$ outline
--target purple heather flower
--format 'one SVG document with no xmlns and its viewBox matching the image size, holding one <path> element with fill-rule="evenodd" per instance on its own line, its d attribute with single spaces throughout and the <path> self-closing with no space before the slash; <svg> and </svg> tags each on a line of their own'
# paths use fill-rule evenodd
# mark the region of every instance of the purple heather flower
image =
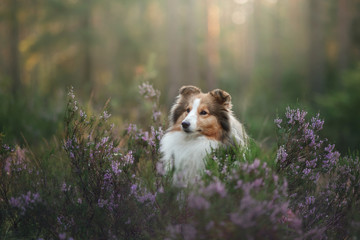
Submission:
<svg viewBox="0 0 360 240">
<path fill-rule="evenodd" d="M 279 177 L 277 175 L 273 174 L 273 179 L 275 183 L 277 183 L 279 179 Z"/>
<path fill-rule="evenodd" d="M 61 188 L 61 189 L 62 192 L 66 192 L 70 190 L 71 185 L 67 186 L 68 185 L 64 182 Z"/>
<path fill-rule="evenodd" d="M 236 185 L 235 188 L 236 189 L 238 189 L 242 187 L 243 181 L 242 180 L 238 180 Z"/>
<path fill-rule="evenodd" d="M 103 137 L 101 140 L 101 145 L 105 145 L 105 143 L 107 143 L 109 139 L 108 135 L 107 137 Z"/>
<path fill-rule="evenodd" d="M 251 169 L 256 169 L 260 166 L 260 162 L 261 163 L 259 159 L 255 159 L 253 163 L 249 166 Z"/>
<path fill-rule="evenodd" d="M 10 175 L 11 171 L 15 171 L 19 172 L 27 169 L 31 172 L 31 169 L 28 169 L 27 160 L 26 155 L 26 149 L 21 149 L 20 147 L 16 147 L 15 150 L 15 154 L 6 158 L 5 163 L 4 169 L 7 174 Z"/>
<path fill-rule="evenodd" d="M 127 133 L 130 134 L 138 132 L 137 131 L 137 126 L 134 124 L 129 124 L 128 128 L 127 129 Z"/>
<path fill-rule="evenodd" d="M 86 113 L 82 110 L 80 109 L 79 113 L 81 118 L 86 118 L 87 117 Z"/>
<path fill-rule="evenodd" d="M 112 177 L 112 174 L 110 172 L 106 172 L 103 177 L 103 179 L 104 181 L 102 186 L 100 187 L 104 190 L 105 189 L 108 189 L 110 185 Z"/>
<path fill-rule="evenodd" d="M 139 93 L 145 97 L 146 98 L 158 97 L 160 96 L 160 92 L 159 90 L 155 90 L 152 85 L 147 82 L 140 84 L 139 87 Z"/>
<path fill-rule="evenodd" d="M 71 149 L 72 147 L 72 139 L 69 138 L 65 143 L 65 148 L 67 149 Z"/>
<path fill-rule="evenodd" d="M 144 132 L 143 133 L 142 140 L 145 140 L 143 141 L 148 142 L 150 139 L 149 134 L 150 133 L 146 131 Z"/>
<path fill-rule="evenodd" d="M 171 237 L 174 238 L 179 234 L 181 233 L 181 227 L 183 227 L 179 224 L 175 225 L 170 225 L 166 227 L 166 231 L 170 234 Z"/>
<path fill-rule="evenodd" d="M 311 129 L 305 129 L 304 131 L 304 135 L 306 140 L 310 140 L 312 142 L 314 141 L 316 137 L 313 130 Z"/>
<path fill-rule="evenodd" d="M 332 145 L 330 144 L 324 149 L 327 153 L 325 157 L 326 159 L 330 161 L 331 165 L 335 165 L 338 160 L 340 156 L 340 153 L 336 151 L 334 153 L 333 151 L 335 146 L 334 144 Z"/>
<path fill-rule="evenodd" d="M 256 187 L 260 187 L 263 183 L 263 179 L 259 178 L 260 179 L 256 179 L 253 183 L 253 186 Z"/>
<path fill-rule="evenodd" d="M 149 201 L 152 205 L 155 201 L 156 197 L 157 194 L 155 194 L 157 193 L 153 194 L 149 192 L 141 196 L 137 196 L 137 200 L 141 203 L 145 203 L 143 202 Z"/>
<path fill-rule="evenodd" d="M 9 204 L 13 207 L 21 208 L 21 206 L 20 199 L 22 198 L 17 198 L 11 197 L 9 201 Z"/>
<path fill-rule="evenodd" d="M 304 175 L 308 175 L 311 171 L 311 169 L 307 168 L 306 167 L 303 171 Z"/>
<path fill-rule="evenodd" d="M 191 240 L 196 239 L 197 232 L 194 226 L 193 226 L 189 224 L 185 224 L 183 225 L 182 226 L 182 231 L 184 239 L 185 240 Z"/>
<path fill-rule="evenodd" d="M 204 198 L 202 196 L 196 195 L 193 193 L 189 196 L 188 200 L 189 206 L 190 207 L 194 209 L 198 209 L 200 210 L 205 209 L 205 210 L 209 208 L 210 207 L 210 203 Z"/>
<path fill-rule="evenodd" d="M 314 159 L 310 161 L 306 161 L 306 167 L 311 168 L 315 168 L 317 165 L 317 158 Z"/>
<path fill-rule="evenodd" d="M 282 119 L 277 118 L 277 119 L 274 120 L 274 123 L 278 126 L 276 127 L 281 128 L 281 125 L 280 124 L 282 123 Z"/>
<path fill-rule="evenodd" d="M 288 124 L 292 124 L 293 122 L 293 114 L 291 109 L 289 108 L 291 107 L 287 107 L 286 109 L 286 113 L 285 114 L 288 119 L 289 119 Z"/>
<path fill-rule="evenodd" d="M 111 114 L 110 114 L 106 111 L 104 111 L 101 117 L 102 118 L 106 121 L 109 117 L 110 119 Z"/>
<path fill-rule="evenodd" d="M 211 230 L 214 226 L 214 224 L 215 226 L 214 221 L 211 220 L 206 226 L 205 228 L 207 231 Z"/>
<path fill-rule="evenodd" d="M 68 93 L 68 96 L 73 99 L 75 98 L 73 86 L 71 86 Z"/>
<path fill-rule="evenodd" d="M 10 176 L 11 170 L 11 163 L 12 159 L 9 157 L 5 160 L 5 164 L 4 169 L 8 176 L 9 174 Z"/>
<path fill-rule="evenodd" d="M 39 194 L 37 193 L 32 193 L 29 191 L 28 190 L 27 194 L 23 194 L 20 196 L 16 198 L 12 197 L 9 200 L 9 201 L 10 206 L 17 208 L 18 208 L 21 210 L 21 214 L 24 215 L 26 211 L 27 208 L 31 208 L 33 204 L 35 204 L 41 202 L 41 199 Z"/>
<path fill-rule="evenodd" d="M 285 148 L 283 147 L 285 146 L 280 146 L 277 152 L 277 161 L 281 163 L 284 163 L 286 160 L 288 155 Z"/>
<path fill-rule="evenodd" d="M 154 121 L 157 121 L 160 116 L 161 116 L 161 112 L 159 111 L 153 111 L 153 117 Z"/>
<path fill-rule="evenodd" d="M 133 184 L 130 189 L 131 190 L 131 194 L 137 193 L 136 192 L 137 188 L 137 184 Z"/>
<path fill-rule="evenodd" d="M 221 173 L 222 174 L 226 174 L 227 170 L 227 165 L 224 165 L 222 170 Z"/>
<path fill-rule="evenodd" d="M 3 143 L 2 148 L 6 151 L 10 151 L 11 149 L 8 145 L 4 144 Z"/>
<path fill-rule="evenodd" d="M 211 176 L 212 174 L 210 170 L 206 169 L 205 171 L 204 169 L 204 172 L 207 176 Z"/>
<path fill-rule="evenodd" d="M 66 233 L 60 233 L 59 235 L 59 239 L 61 240 L 65 240 L 66 238 Z"/>
<path fill-rule="evenodd" d="M 164 166 L 162 162 L 157 162 L 156 167 L 157 173 L 161 175 L 165 175 L 166 172 Z"/>
<path fill-rule="evenodd" d="M 132 153 L 131 149 L 122 159 L 123 160 L 125 165 L 130 165 L 134 163 L 133 151 Z"/>
<path fill-rule="evenodd" d="M 287 106 L 285 115 L 288 120 L 288 124 L 295 125 L 296 122 L 300 123 L 298 124 L 303 124 L 305 121 L 305 117 L 307 114 L 307 112 L 303 111 L 298 110 L 300 109 L 294 110 L 296 109 L 290 109 L 290 107 L 288 107 Z"/>
<path fill-rule="evenodd" d="M 108 200 L 100 199 L 98 199 L 98 201 L 97 205 L 101 208 L 102 208 L 106 205 L 108 204 Z"/>
<path fill-rule="evenodd" d="M 307 112 L 303 111 L 299 111 L 301 110 L 297 109 L 294 119 L 300 123 L 301 124 L 303 124 L 305 121 L 305 117 L 307 114 Z"/>
<path fill-rule="evenodd" d="M 157 129 L 159 130 L 156 130 L 155 135 L 156 135 L 158 140 L 162 140 L 161 139 L 164 134 L 164 132 L 161 126 Z"/>
<path fill-rule="evenodd" d="M 238 213 L 230 213 L 230 220 L 236 225 L 241 226 L 243 222 L 243 221 Z"/>
<path fill-rule="evenodd" d="M 74 110 L 77 111 L 78 110 L 77 101 L 75 99 L 74 104 Z"/>
<path fill-rule="evenodd" d="M 215 193 L 219 194 L 221 197 L 225 197 L 227 194 L 224 184 L 218 180 L 215 180 L 217 181 L 210 183 L 204 190 L 203 188 L 203 193 L 208 196 L 210 196 Z"/>
<path fill-rule="evenodd" d="M 311 126 L 314 130 L 318 131 L 322 129 L 323 128 L 324 120 L 319 119 L 320 115 L 319 113 L 315 116 L 317 117 L 312 117 L 311 122 Z"/>
<path fill-rule="evenodd" d="M 115 161 L 112 161 L 111 166 L 112 170 L 115 175 L 119 175 L 122 171 L 122 169 L 120 167 L 120 163 Z"/>
<path fill-rule="evenodd" d="M 314 203 L 315 201 L 315 197 L 313 196 L 307 196 L 305 199 L 306 206 L 307 205 L 309 205 Z"/>
</svg>

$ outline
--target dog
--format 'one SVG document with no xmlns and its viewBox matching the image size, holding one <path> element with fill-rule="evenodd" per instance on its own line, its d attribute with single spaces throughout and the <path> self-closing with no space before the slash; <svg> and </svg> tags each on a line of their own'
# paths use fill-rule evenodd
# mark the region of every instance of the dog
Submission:
<svg viewBox="0 0 360 240">
<path fill-rule="evenodd" d="M 201 175 L 201 171 L 204 171 L 205 167 L 204 159 L 208 153 L 220 146 L 238 145 L 243 146 L 247 146 L 248 137 L 243 126 L 234 116 L 231 110 L 232 106 L 230 94 L 220 89 L 216 89 L 207 93 L 203 93 L 200 89 L 194 86 L 182 86 L 180 90 L 175 102 L 170 111 L 169 119 L 170 125 L 160 142 L 160 151 L 162 156 L 160 160 L 165 171 L 168 172 L 174 169 L 175 170 L 173 182 L 178 183 L 184 183 L 195 182 Z"/>
</svg>

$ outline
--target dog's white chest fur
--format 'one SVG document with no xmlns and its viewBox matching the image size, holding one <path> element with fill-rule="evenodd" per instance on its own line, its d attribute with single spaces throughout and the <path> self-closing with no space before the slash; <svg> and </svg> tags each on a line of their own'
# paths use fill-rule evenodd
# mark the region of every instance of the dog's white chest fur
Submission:
<svg viewBox="0 0 360 240">
<path fill-rule="evenodd" d="M 184 180 L 196 179 L 196 176 L 198 176 L 199 172 L 205 168 L 204 158 L 208 152 L 209 154 L 212 148 L 216 148 L 219 146 L 219 142 L 215 140 L 211 140 L 205 137 L 200 135 L 194 136 L 181 131 L 170 132 L 165 133 L 160 143 L 160 150 L 163 155 L 161 160 L 164 165 L 165 169 L 168 171 L 174 167 L 175 169 L 174 181 L 177 182 Z"/>
</svg>

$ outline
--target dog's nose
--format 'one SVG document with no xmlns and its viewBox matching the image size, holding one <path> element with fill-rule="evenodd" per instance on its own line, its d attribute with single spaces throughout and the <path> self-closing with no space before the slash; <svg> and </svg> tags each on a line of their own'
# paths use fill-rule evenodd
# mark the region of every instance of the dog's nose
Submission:
<svg viewBox="0 0 360 240">
<path fill-rule="evenodd" d="M 187 129 L 190 125 L 190 122 L 186 121 L 184 121 L 180 124 L 182 124 L 183 129 Z"/>
</svg>

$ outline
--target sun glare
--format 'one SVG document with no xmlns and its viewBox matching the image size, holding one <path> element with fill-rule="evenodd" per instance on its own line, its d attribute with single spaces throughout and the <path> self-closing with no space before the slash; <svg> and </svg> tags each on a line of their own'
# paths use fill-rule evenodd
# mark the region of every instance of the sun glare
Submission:
<svg viewBox="0 0 360 240">
<path fill-rule="evenodd" d="M 245 11 L 243 10 L 238 10 L 240 11 L 235 11 L 232 15 L 232 21 L 236 24 L 240 25 L 245 23 L 247 19 L 247 15 Z"/>
<path fill-rule="evenodd" d="M 265 0 L 270 4 L 277 4 L 278 0 Z"/>
<path fill-rule="evenodd" d="M 235 3 L 241 4 L 245 4 L 250 1 L 248 0 L 234 0 Z"/>
</svg>

